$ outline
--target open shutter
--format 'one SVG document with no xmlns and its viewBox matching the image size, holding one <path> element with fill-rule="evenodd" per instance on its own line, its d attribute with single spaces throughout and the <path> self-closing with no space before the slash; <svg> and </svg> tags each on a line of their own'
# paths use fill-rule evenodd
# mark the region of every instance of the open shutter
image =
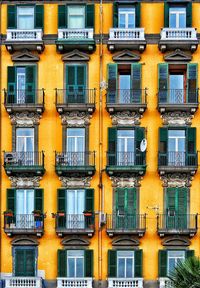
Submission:
<svg viewBox="0 0 200 288">
<path fill-rule="evenodd" d="M 8 97 L 7 99 L 8 103 L 15 103 L 16 99 L 16 67 L 12 66 L 8 66 L 7 69 L 7 83 L 8 93 L 7 97 Z"/>
<path fill-rule="evenodd" d="M 86 7 L 86 28 L 94 28 L 95 11 L 95 5 L 93 4 L 87 4 Z"/>
<path fill-rule="evenodd" d="M 166 63 L 162 63 L 158 64 L 158 91 L 159 103 L 167 103 L 168 89 L 168 64 Z"/>
<path fill-rule="evenodd" d="M 93 277 L 93 250 L 85 250 L 84 261 L 85 259 L 84 267 L 85 265 L 85 277 Z"/>
<path fill-rule="evenodd" d="M 167 157 L 168 141 L 168 128 L 159 128 L 159 165 L 161 165 L 162 167 L 162 165 L 166 166 L 167 164 Z"/>
<path fill-rule="evenodd" d="M 188 189 L 184 187 L 185 188 L 177 188 L 178 192 L 178 212 L 179 216 L 178 221 L 178 225 L 179 229 L 186 229 L 187 227 L 187 201 Z"/>
<path fill-rule="evenodd" d="M 35 96 L 36 92 L 35 88 L 36 76 L 36 67 L 34 66 L 26 66 L 26 103 L 35 103 Z"/>
<path fill-rule="evenodd" d="M 198 68 L 198 64 L 194 63 L 191 63 L 187 64 L 187 99 L 188 103 L 198 103 L 198 97 L 197 82 Z"/>
<path fill-rule="evenodd" d="M 141 249 L 139 250 L 135 250 L 134 254 L 135 268 L 135 273 L 134 277 L 142 277 L 142 264 L 143 260 L 142 262 L 143 250 Z"/>
<path fill-rule="evenodd" d="M 35 269 L 35 249 L 26 249 L 24 250 L 25 254 L 25 268 L 26 272 L 24 276 L 30 277 L 34 277 L 36 276 Z"/>
<path fill-rule="evenodd" d="M 77 94 L 77 102 L 80 103 L 85 103 L 85 93 L 86 89 L 85 91 L 86 85 L 86 65 L 77 65 L 76 68 L 76 81 L 78 93 Z"/>
<path fill-rule="evenodd" d="M 166 209 L 166 214 L 169 216 L 173 216 L 178 213 L 176 205 L 177 193 L 177 188 L 167 188 L 167 193 L 166 197 L 167 195 L 166 204 L 167 202 Z"/>
<path fill-rule="evenodd" d="M 17 6 L 15 5 L 8 5 L 7 8 L 7 28 L 10 29 L 16 29 L 17 27 Z"/>
<path fill-rule="evenodd" d="M 196 166 L 197 164 L 196 146 L 196 128 L 194 127 L 187 127 L 186 132 L 187 145 L 186 156 L 186 164 L 189 166 Z"/>
<path fill-rule="evenodd" d="M 58 5 L 58 29 L 67 28 L 67 6 L 65 5 Z"/>
<path fill-rule="evenodd" d="M 61 211 L 66 212 L 66 190 L 61 188 L 59 189 L 57 189 L 57 195 L 58 199 L 57 202 L 58 200 L 57 205 L 58 205 L 57 207 L 58 211 Z"/>
<path fill-rule="evenodd" d="M 108 156 L 107 161 L 108 163 L 106 164 L 111 165 L 116 165 L 117 159 L 116 151 L 117 149 L 116 150 L 117 144 L 117 128 L 113 127 L 112 128 L 108 128 Z"/>
<path fill-rule="evenodd" d="M 85 192 L 85 199 L 86 197 L 85 202 L 85 208 L 87 211 L 90 210 L 94 211 L 94 189 L 86 189 Z"/>
<path fill-rule="evenodd" d="M 187 28 L 192 27 L 192 2 L 188 2 L 187 4 L 186 11 L 186 26 Z"/>
<path fill-rule="evenodd" d="M 12 210 L 15 215 L 16 207 L 16 189 L 14 188 L 8 188 L 7 191 L 7 208 L 8 210 Z"/>
<path fill-rule="evenodd" d="M 15 266 L 15 275 L 16 277 L 25 276 L 26 273 L 25 268 L 25 250 L 21 249 L 15 249 L 15 262 L 14 260 Z"/>
<path fill-rule="evenodd" d="M 167 250 L 159 250 L 159 277 L 167 277 Z"/>
<path fill-rule="evenodd" d="M 167 28 L 169 27 L 169 4 L 165 2 L 164 5 L 164 27 Z"/>
<path fill-rule="evenodd" d="M 34 205 L 34 209 L 37 210 L 39 210 L 43 212 L 43 197 L 44 189 L 38 188 L 36 188 L 35 191 L 35 197 L 34 201 L 35 201 Z"/>
<path fill-rule="evenodd" d="M 131 64 L 131 72 L 132 86 L 131 88 L 133 89 L 132 94 L 131 103 L 141 103 L 141 92 L 142 94 L 141 85 L 141 80 L 142 82 L 141 75 L 141 67 L 142 67 L 140 63 L 133 63 L 135 64 Z"/>
<path fill-rule="evenodd" d="M 116 277 L 117 275 L 117 251 L 115 250 L 108 250 L 108 277 Z"/>
<path fill-rule="evenodd" d="M 58 277 L 67 277 L 67 250 L 65 250 L 59 249 L 57 253 L 58 259 Z"/>
<path fill-rule="evenodd" d="M 146 151 L 145 152 L 141 152 L 140 150 L 140 146 L 141 142 L 145 137 L 145 129 L 142 127 L 136 127 L 135 130 L 135 156 L 136 154 L 135 161 L 136 165 L 145 165 L 145 161 Z"/>
<path fill-rule="evenodd" d="M 136 3 L 135 7 L 136 17 L 136 23 L 135 24 L 136 28 L 140 28 L 140 17 L 141 19 L 140 14 L 140 9 L 141 11 L 140 6 L 141 6 L 140 3 Z"/>
<path fill-rule="evenodd" d="M 136 213 L 136 204 L 137 198 L 136 200 L 137 196 L 136 198 L 137 193 L 136 192 L 136 188 L 128 188 L 127 191 L 127 213 L 130 215 L 135 215 Z"/>
<path fill-rule="evenodd" d="M 108 82 L 107 100 L 107 103 L 116 103 L 117 91 L 117 70 L 118 65 L 116 64 L 108 64 L 107 68 Z"/>
<path fill-rule="evenodd" d="M 44 29 L 44 5 L 36 5 L 35 8 L 35 29 Z"/>
<path fill-rule="evenodd" d="M 118 28 L 118 3 L 114 2 L 116 3 L 113 3 L 113 28 Z"/>
<path fill-rule="evenodd" d="M 194 250 L 186 250 L 185 253 L 186 258 L 193 257 L 195 255 Z"/>
</svg>

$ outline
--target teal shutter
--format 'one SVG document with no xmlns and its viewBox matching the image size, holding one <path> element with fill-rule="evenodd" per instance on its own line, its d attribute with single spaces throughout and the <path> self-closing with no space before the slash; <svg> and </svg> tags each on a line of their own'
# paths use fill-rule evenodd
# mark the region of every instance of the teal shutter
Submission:
<svg viewBox="0 0 200 288">
<path fill-rule="evenodd" d="M 166 195 L 167 193 L 166 197 L 167 195 L 166 204 L 167 204 L 166 207 L 167 209 L 166 214 L 170 216 L 170 215 L 174 216 L 177 212 L 178 213 L 176 205 L 177 197 L 177 188 L 173 188 L 175 187 L 171 188 L 167 188 L 167 191 Z"/>
<path fill-rule="evenodd" d="M 26 261 L 25 259 L 26 267 L 26 275 L 24 276 L 30 277 L 34 277 L 36 273 L 35 272 L 35 249 L 26 249 L 24 250 L 25 252 L 25 257 Z"/>
<path fill-rule="evenodd" d="M 93 250 L 85 250 L 84 257 L 85 262 L 84 264 L 85 268 L 84 266 L 85 270 L 85 277 L 93 277 Z"/>
<path fill-rule="evenodd" d="M 35 103 L 36 87 L 36 67 L 32 65 L 33 66 L 26 66 L 26 103 Z"/>
<path fill-rule="evenodd" d="M 67 6 L 65 5 L 58 5 L 58 29 L 67 28 Z"/>
<path fill-rule="evenodd" d="M 43 199 L 44 189 L 38 188 L 37 187 L 34 191 L 35 193 L 34 204 L 34 208 L 35 210 L 39 210 L 43 212 Z"/>
<path fill-rule="evenodd" d="M 95 12 L 95 5 L 93 4 L 87 4 L 86 7 L 86 28 L 94 28 Z"/>
<path fill-rule="evenodd" d="M 58 277 L 67 277 L 67 250 L 65 250 L 59 249 L 57 253 L 58 259 Z"/>
<path fill-rule="evenodd" d="M 85 192 L 85 208 L 88 212 L 90 210 L 94 211 L 94 189 L 86 189 Z"/>
<path fill-rule="evenodd" d="M 194 63 L 191 63 L 187 64 L 187 99 L 188 103 L 198 103 L 198 97 L 197 82 L 198 68 L 198 64 Z"/>
<path fill-rule="evenodd" d="M 117 251 L 115 250 L 108 250 L 108 277 L 116 277 L 117 275 Z"/>
<path fill-rule="evenodd" d="M 107 102 L 110 103 L 116 103 L 117 91 L 118 88 L 117 83 L 117 75 L 118 65 L 116 64 L 108 64 L 107 67 L 108 85 L 107 98 Z"/>
<path fill-rule="evenodd" d="M 136 28 L 140 28 L 140 17 L 141 19 L 140 14 L 141 14 L 140 9 L 141 11 L 140 6 L 141 6 L 140 3 L 136 3 L 135 7 L 136 17 L 136 23 L 135 24 Z"/>
<path fill-rule="evenodd" d="M 139 250 L 135 250 L 134 254 L 135 268 L 135 273 L 134 277 L 142 277 L 142 273 L 143 275 L 142 270 L 143 270 L 142 267 L 143 269 L 142 265 L 143 261 L 142 262 L 143 254 L 143 250 L 141 249 Z"/>
<path fill-rule="evenodd" d="M 118 3 L 114 2 L 113 5 L 113 28 L 117 28 L 118 26 Z"/>
<path fill-rule="evenodd" d="M 187 204 L 188 188 L 182 187 L 184 188 L 177 188 L 178 192 L 178 212 L 179 218 L 178 216 L 178 221 L 177 225 L 179 229 L 183 229 L 187 228 Z"/>
<path fill-rule="evenodd" d="M 66 65 L 66 88 L 67 94 L 66 92 L 67 102 L 70 103 L 85 103 L 85 99 L 86 77 L 86 65 Z"/>
<path fill-rule="evenodd" d="M 117 147 L 117 129 L 114 127 L 110 128 L 108 128 L 108 157 L 107 161 L 108 163 L 106 164 L 111 165 L 116 165 L 117 161 L 117 157 L 116 153 Z"/>
<path fill-rule="evenodd" d="M 167 28 L 169 27 L 169 4 L 165 2 L 164 5 L 164 27 Z"/>
<path fill-rule="evenodd" d="M 75 96 L 74 89 L 77 89 L 76 84 L 76 79 L 75 81 L 76 75 L 76 66 L 74 65 L 66 65 L 66 91 L 67 103 L 76 103 L 76 98 Z"/>
<path fill-rule="evenodd" d="M 15 5 L 8 5 L 7 8 L 7 28 L 10 29 L 16 29 L 17 27 L 17 6 Z"/>
<path fill-rule="evenodd" d="M 187 28 L 192 27 L 192 2 L 188 2 L 186 8 L 186 26 Z"/>
<path fill-rule="evenodd" d="M 142 127 L 136 127 L 135 130 L 135 164 L 138 165 L 145 165 L 145 161 L 146 151 L 145 152 L 141 152 L 140 150 L 140 146 L 141 142 L 145 137 L 145 129 Z"/>
<path fill-rule="evenodd" d="M 7 99 L 8 103 L 15 103 L 16 99 L 16 67 L 12 66 L 8 66 L 7 69 L 7 84 L 8 92 L 7 97 L 8 97 Z"/>
<path fill-rule="evenodd" d="M 187 143 L 186 152 L 186 164 L 189 166 L 196 166 L 197 164 L 196 146 L 196 128 L 194 127 L 187 127 L 186 132 L 186 139 Z"/>
<path fill-rule="evenodd" d="M 7 191 L 7 208 L 8 210 L 12 210 L 15 215 L 16 207 L 16 189 L 14 188 L 8 188 Z"/>
<path fill-rule="evenodd" d="M 140 63 L 133 63 L 135 64 L 131 64 L 131 71 L 132 87 L 131 87 L 133 90 L 131 94 L 132 97 L 131 102 L 132 103 L 141 103 L 141 92 L 142 94 L 141 85 L 141 80 L 142 82 L 141 75 L 141 67 L 142 67 Z"/>
<path fill-rule="evenodd" d="M 76 68 L 76 77 L 77 81 L 76 86 L 77 84 L 77 90 L 79 92 L 75 94 L 77 94 L 77 103 L 85 103 L 86 97 L 86 79 L 86 65 L 77 65 Z"/>
<path fill-rule="evenodd" d="M 194 254 L 194 250 L 186 250 L 185 253 L 186 258 L 193 257 L 194 257 L 195 253 Z"/>
<path fill-rule="evenodd" d="M 166 63 L 162 63 L 158 64 L 158 91 L 159 103 L 167 103 L 168 97 L 168 64 Z"/>
<path fill-rule="evenodd" d="M 35 249 L 16 249 L 15 252 L 15 276 L 18 277 L 34 277 L 36 273 L 35 272 Z"/>
<path fill-rule="evenodd" d="M 137 197 L 136 188 L 126 188 L 127 190 L 127 211 L 128 215 L 136 215 L 136 211 Z"/>
<path fill-rule="evenodd" d="M 16 277 L 25 276 L 26 273 L 25 268 L 25 263 L 24 250 L 22 249 L 16 249 L 15 252 L 15 275 Z"/>
<path fill-rule="evenodd" d="M 66 212 L 66 190 L 61 188 L 59 189 L 57 189 L 57 196 L 58 198 L 57 197 L 58 201 L 57 199 L 58 208 L 57 206 L 58 211 Z"/>
<path fill-rule="evenodd" d="M 167 250 L 159 250 L 159 277 L 167 277 Z"/>
<path fill-rule="evenodd" d="M 36 5 L 35 8 L 35 29 L 44 29 L 44 5 Z"/>
<path fill-rule="evenodd" d="M 162 167 L 162 165 L 166 166 L 168 162 L 167 163 L 168 159 L 167 155 L 168 147 L 168 128 L 159 128 L 159 165 L 161 165 Z"/>
<path fill-rule="evenodd" d="M 126 193 L 125 192 L 125 188 L 118 188 L 117 187 L 115 196 L 116 198 L 116 214 L 120 216 L 120 215 L 125 214 L 125 197 Z"/>
</svg>

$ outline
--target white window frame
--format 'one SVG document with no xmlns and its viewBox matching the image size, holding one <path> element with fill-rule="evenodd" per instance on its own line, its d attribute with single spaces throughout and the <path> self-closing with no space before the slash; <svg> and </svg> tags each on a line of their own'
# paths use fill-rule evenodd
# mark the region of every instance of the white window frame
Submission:
<svg viewBox="0 0 200 288">
<path fill-rule="evenodd" d="M 186 7 L 171 7 L 169 9 L 169 24 L 170 22 L 170 16 L 173 14 L 177 15 L 176 16 L 176 27 L 172 27 L 175 28 L 180 28 L 180 22 L 179 24 L 180 20 L 180 15 L 183 15 L 184 13 L 185 17 L 185 22 L 187 17 L 186 12 Z M 184 9 L 184 11 L 182 10 L 183 11 L 179 10 L 175 10 L 175 9 L 176 8 L 180 8 Z M 174 10 L 172 10 L 173 8 Z"/>
<path fill-rule="evenodd" d="M 34 152 L 34 137 L 35 139 L 34 135 L 35 137 L 34 132 L 34 128 L 30 127 L 32 128 L 26 127 L 28 128 L 17 128 L 16 131 L 16 150 L 17 152 L 21 152 L 22 151 L 18 151 L 18 146 L 17 148 L 18 144 L 18 139 L 23 138 L 24 140 L 24 147 L 25 147 L 24 152 L 28 152 L 27 149 L 27 140 L 24 139 L 30 138 L 33 138 L 33 151 L 30 152 Z M 20 136 L 17 135 L 17 131 L 19 131 L 19 129 L 27 129 L 25 130 L 31 129 L 33 131 L 33 135 L 23 136 L 20 135 Z"/>
<path fill-rule="evenodd" d="M 23 105 L 26 101 L 25 97 L 26 83 L 26 68 L 24 67 L 17 67 L 16 71 L 17 81 L 17 102 L 18 104 L 22 104 L 23 102 Z M 19 80 L 20 76 L 24 76 L 25 82 L 24 80 L 25 86 L 25 88 L 24 89 L 20 89 L 19 86 Z M 23 69 L 23 72 L 19 72 L 20 69 Z"/>
<path fill-rule="evenodd" d="M 66 151 L 69 152 L 81 152 L 83 151 L 79 151 L 78 146 L 78 137 L 79 139 L 82 138 L 84 139 L 83 143 L 84 141 L 84 148 L 83 152 L 85 152 L 85 136 L 86 138 L 85 128 L 67 128 L 66 135 Z M 84 133 L 84 136 L 74 135 L 76 136 L 69 136 L 68 133 L 70 130 L 74 129 L 73 130 L 83 129 Z M 75 140 L 74 139 L 75 144 L 75 148 L 74 151 L 69 151 L 68 148 L 69 144 L 68 146 L 68 139 L 71 139 L 69 138 L 74 138 Z"/>
<path fill-rule="evenodd" d="M 128 277 L 130 278 L 134 278 L 135 271 L 134 262 L 135 255 L 134 251 L 130 251 L 124 250 L 125 251 L 120 250 L 118 251 L 117 252 L 117 277 L 123 278 L 127 278 L 127 259 L 132 259 L 132 277 Z M 125 272 L 124 277 L 119 276 L 119 259 L 125 259 L 125 263 L 124 272 Z M 124 255 L 120 256 L 118 255 L 121 253 L 122 253 L 125 252 Z M 133 255 L 129 256 L 127 254 L 126 256 L 127 252 Z"/>
<path fill-rule="evenodd" d="M 84 250 L 68 250 L 67 253 L 67 275 L 69 275 L 69 263 L 68 259 L 72 259 L 76 260 L 74 262 L 74 270 L 75 274 L 74 272 L 75 276 L 72 278 L 80 278 L 78 277 L 77 276 L 77 259 L 83 259 L 83 278 L 85 274 L 84 259 L 85 258 L 84 254 Z M 80 252 L 82 253 L 81 257 L 80 255 L 76 256 L 77 255 L 70 256 L 69 253 L 73 251 Z"/>
<path fill-rule="evenodd" d="M 117 152 L 133 152 L 134 154 L 135 150 L 135 146 L 133 146 L 133 150 L 132 151 L 128 151 L 128 139 L 133 139 L 134 144 L 135 142 L 135 130 L 133 129 L 120 129 L 118 130 L 117 131 Z M 133 132 L 134 136 L 119 136 L 119 132 L 121 131 L 129 131 Z M 124 141 L 124 147 L 125 147 L 124 151 L 119 151 L 118 147 L 119 139 L 123 139 Z"/>
<path fill-rule="evenodd" d="M 67 19 L 69 24 L 70 22 L 70 16 L 83 16 L 83 20 L 84 26 L 83 28 L 80 28 L 81 29 L 84 29 L 85 28 L 85 23 L 86 15 L 85 6 L 81 5 L 81 6 L 72 5 L 74 6 L 70 5 L 68 7 L 68 15 Z M 80 11 L 81 9 L 81 7 L 84 11 L 84 13 L 82 14 L 73 14 L 71 11 L 70 13 L 70 8 L 78 8 L 76 9 Z M 70 28 L 68 29 L 74 29 L 72 28 L 68 27 Z M 78 28 L 77 26 L 77 29 L 79 29 L 79 26 Z"/>
<path fill-rule="evenodd" d="M 171 152 L 185 152 L 186 150 L 185 148 L 185 151 L 179 151 L 178 146 L 179 141 L 180 139 L 184 139 L 185 141 L 185 146 L 186 144 L 186 135 L 182 136 L 170 136 L 169 134 L 168 138 L 171 139 L 175 139 L 175 150 Z M 169 129 L 169 133 L 171 131 L 184 131 L 185 134 L 185 130 L 183 130 L 173 129 L 175 130 Z M 170 152 L 170 151 L 171 150 L 167 151 Z"/>
<path fill-rule="evenodd" d="M 120 28 L 120 17 L 121 15 L 125 15 L 125 28 L 123 29 L 129 29 L 129 15 L 134 15 L 135 22 L 136 22 L 136 13 L 135 8 L 130 8 L 126 7 L 126 8 L 121 7 L 120 9 L 119 7 L 118 14 L 118 28 Z M 133 29 L 135 28 L 136 24 L 136 23 L 134 23 L 134 27 Z"/>
<path fill-rule="evenodd" d="M 169 263 L 170 259 L 175 259 L 175 266 L 176 266 L 179 260 L 182 259 L 183 262 L 186 258 L 186 252 L 183 250 L 171 250 L 173 251 L 168 251 L 167 254 L 167 275 L 168 273 L 168 276 L 171 271 L 169 269 Z M 175 256 L 171 255 L 173 256 L 170 256 L 170 252 L 172 255 L 172 253 L 176 253 L 177 252 L 181 252 L 183 253 L 181 257 Z"/>
<path fill-rule="evenodd" d="M 17 9 L 17 28 L 20 29 L 19 26 L 20 8 L 21 10 L 25 9 L 24 10 L 28 8 L 31 9 L 32 9 L 32 13 L 22 14 L 20 15 L 24 15 L 33 16 L 33 30 L 34 28 L 34 19 L 35 11 L 34 6 L 23 6 L 25 7 L 21 6 L 18 6 Z"/>
</svg>

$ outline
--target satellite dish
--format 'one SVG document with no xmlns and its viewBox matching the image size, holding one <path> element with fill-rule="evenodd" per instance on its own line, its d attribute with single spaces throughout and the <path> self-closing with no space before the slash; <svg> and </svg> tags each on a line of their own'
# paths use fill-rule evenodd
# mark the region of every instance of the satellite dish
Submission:
<svg viewBox="0 0 200 288">
<path fill-rule="evenodd" d="M 141 152 L 145 152 L 147 148 L 147 140 L 144 138 L 141 142 L 140 144 L 140 148 Z"/>
</svg>

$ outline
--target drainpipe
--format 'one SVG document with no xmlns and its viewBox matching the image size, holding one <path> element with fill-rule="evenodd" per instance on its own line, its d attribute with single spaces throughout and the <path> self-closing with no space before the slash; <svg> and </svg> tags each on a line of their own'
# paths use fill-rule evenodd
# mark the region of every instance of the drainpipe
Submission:
<svg viewBox="0 0 200 288">
<path fill-rule="evenodd" d="M 2 79 L 2 29 L 1 31 L 2 24 L 2 20 L 0 23 L 0 91 L 1 99 L 3 99 L 2 96 L 2 87 L 1 83 Z M 0 227 L 2 227 L 1 219 L 2 213 L 1 207 L 2 201 L 3 200 L 2 197 L 2 154 L 1 154 L 0 161 Z M 0 153 L 1 153 L 2 149 L 2 139 L 1 135 L 2 131 L 2 117 L 1 113 L 2 105 L 2 101 L 0 101 L 0 148 L 1 146 Z M 0 233 L 0 251 L 2 251 L 2 233 Z M 1 15 L 2 13 L 2 0 L 0 0 L 0 19 L 2 19 Z M 2 269 L 1 262 L 1 256 L 0 258 L 0 276 L 1 274 Z M 1 280 L 1 276 L 0 278 Z"/>
</svg>

